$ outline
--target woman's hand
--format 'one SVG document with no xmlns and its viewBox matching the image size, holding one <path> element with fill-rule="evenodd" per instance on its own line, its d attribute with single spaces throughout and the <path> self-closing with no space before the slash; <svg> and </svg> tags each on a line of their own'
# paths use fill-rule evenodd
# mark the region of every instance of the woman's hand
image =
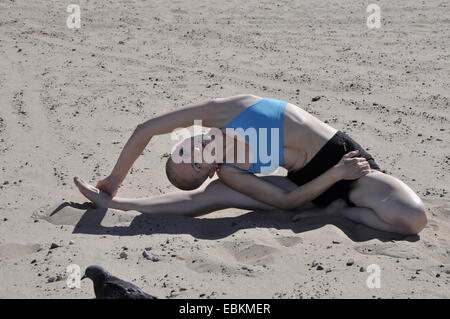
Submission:
<svg viewBox="0 0 450 319">
<path fill-rule="evenodd" d="M 371 171 L 369 164 L 366 159 L 359 157 L 354 157 L 359 154 L 358 150 L 347 153 L 343 156 L 339 163 L 334 166 L 333 169 L 337 175 L 338 179 L 350 180 L 354 180 L 359 178 L 367 174 Z"/>
<path fill-rule="evenodd" d="M 119 183 L 117 180 L 110 176 L 108 176 L 108 177 L 98 182 L 96 186 L 99 190 L 103 191 L 113 197 L 115 196 L 120 185 L 120 181 Z"/>
</svg>

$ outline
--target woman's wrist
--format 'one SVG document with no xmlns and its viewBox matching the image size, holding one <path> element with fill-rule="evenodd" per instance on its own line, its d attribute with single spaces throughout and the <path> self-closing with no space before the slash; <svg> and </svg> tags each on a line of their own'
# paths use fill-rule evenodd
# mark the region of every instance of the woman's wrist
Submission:
<svg viewBox="0 0 450 319">
<path fill-rule="evenodd" d="M 113 173 L 111 173 L 108 177 L 108 179 L 115 184 L 120 185 L 122 182 L 124 178 L 121 175 Z"/>
<path fill-rule="evenodd" d="M 340 181 L 342 178 L 341 169 L 339 167 L 335 166 L 331 168 L 326 172 L 329 174 L 330 178 L 332 178 L 334 183 Z"/>
</svg>

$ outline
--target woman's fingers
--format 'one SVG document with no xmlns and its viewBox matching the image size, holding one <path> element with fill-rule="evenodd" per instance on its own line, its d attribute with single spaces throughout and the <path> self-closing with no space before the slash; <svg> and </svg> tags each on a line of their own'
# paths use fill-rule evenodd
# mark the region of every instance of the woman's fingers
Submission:
<svg viewBox="0 0 450 319">
<path fill-rule="evenodd" d="M 359 150 L 355 150 L 353 151 L 352 151 L 344 155 L 344 158 L 351 158 L 359 154 Z"/>
<path fill-rule="evenodd" d="M 357 165 L 361 167 L 368 167 L 370 166 L 368 162 L 366 161 L 360 161 L 362 162 L 357 162 Z"/>
<path fill-rule="evenodd" d="M 362 176 L 366 175 L 372 171 L 369 170 L 364 170 L 363 172 L 362 170 L 361 176 Z"/>
<path fill-rule="evenodd" d="M 363 176 L 371 172 L 371 170 L 370 166 L 366 165 L 368 166 L 362 166 L 360 170 L 361 177 L 362 176 Z"/>
<path fill-rule="evenodd" d="M 97 183 L 96 188 L 103 191 L 111 196 L 114 196 L 116 192 L 112 186 L 107 181 L 103 180 L 102 180 Z"/>
<path fill-rule="evenodd" d="M 97 182 L 96 187 L 101 187 L 105 184 L 105 180 L 99 180 L 101 181 Z"/>
</svg>

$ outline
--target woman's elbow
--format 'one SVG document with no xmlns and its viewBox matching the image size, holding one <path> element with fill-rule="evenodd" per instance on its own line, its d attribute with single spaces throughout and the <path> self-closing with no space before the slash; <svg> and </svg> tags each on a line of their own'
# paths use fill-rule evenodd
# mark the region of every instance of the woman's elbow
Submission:
<svg viewBox="0 0 450 319">
<path fill-rule="evenodd" d="M 138 124 L 134 130 L 133 135 L 137 136 L 141 136 L 145 138 L 148 138 L 151 133 L 150 134 L 149 125 L 146 123 L 140 123 L 142 124 Z"/>
<path fill-rule="evenodd" d="M 144 127 L 144 123 L 140 123 L 142 124 L 139 124 L 135 127 L 134 132 L 137 132 L 135 133 L 142 131 L 143 131 Z"/>
<path fill-rule="evenodd" d="M 287 193 L 279 199 L 278 204 L 278 208 L 285 210 L 295 210 L 302 206 L 305 203 L 297 198 L 291 196 L 291 194 Z"/>
</svg>

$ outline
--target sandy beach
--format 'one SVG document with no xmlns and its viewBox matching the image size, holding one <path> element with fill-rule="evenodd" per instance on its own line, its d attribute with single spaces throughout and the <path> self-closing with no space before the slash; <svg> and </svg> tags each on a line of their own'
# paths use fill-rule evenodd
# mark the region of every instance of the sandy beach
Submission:
<svg viewBox="0 0 450 319">
<path fill-rule="evenodd" d="M 368 1 L 323 1 L 242 1 L 192 0 L 184 1 L 136 0 L 105 2 L 98 0 L 77 2 L 81 9 L 81 29 L 69 29 L 66 24 L 68 3 L 50 1 L 0 0 L 0 298 L 94 298 L 92 282 L 83 280 L 80 288 L 68 288 L 66 267 L 75 263 L 83 270 L 93 263 L 161 298 L 450 298 L 450 88 L 449 3 L 442 0 L 416 1 L 375 1 L 381 7 L 382 27 L 370 30 L 366 24 Z M 289 212 L 252 212 L 230 208 L 197 218 L 177 216 L 146 216 L 138 213 L 90 208 L 71 180 L 80 175 L 93 184 L 109 174 L 121 150 L 138 123 L 203 99 L 245 93 L 279 99 L 298 105 L 334 127 L 349 134 L 373 154 L 383 170 L 403 180 L 420 195 L 427 207 L 428 225 L 418 236 L 403 236 L 382 232 L 338 218 L 313 218 L 293 223 Z M 145 197 L 175 191 L 164 174 L 165 156 L 173 147 L 168 135 L 154 137 L 118 191 L 121 197 Z M 381 288 L 370 288 L 367 284 L 371 264 L 379 265 Z M 145 258 L 144 251 L 158 257 L 156 262 Z"/>
</svg>

